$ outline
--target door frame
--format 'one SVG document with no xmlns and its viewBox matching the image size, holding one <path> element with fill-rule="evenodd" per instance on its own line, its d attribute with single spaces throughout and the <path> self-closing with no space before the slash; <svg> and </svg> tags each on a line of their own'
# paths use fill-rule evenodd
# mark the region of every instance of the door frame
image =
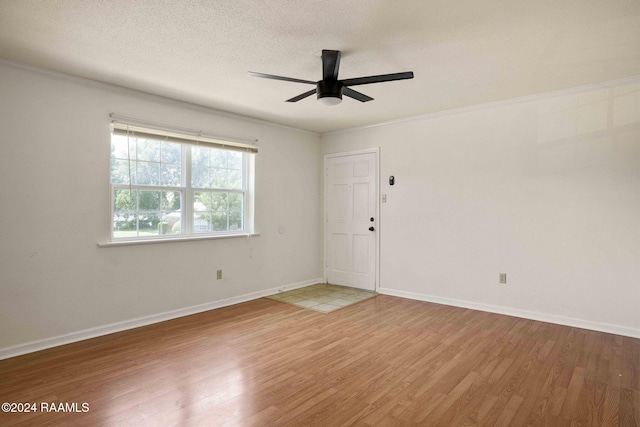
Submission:
<svg viewBox="0 0 640 427">
<path fill-rule="evenodd" d="M 374 183 L 375 211 L 375 251 L 374 260 L 375 264 L 374 268 L 375 276 L 374 291 L 377 292 L 380 287 L 380 264 L 379 260 L 380 254 L 380 230 L 381 226 L 380 209 L 380 147 L 369 148 L 344 152 L 329 153 L 324 155 L 322 178 L 323 176 L 323 215 L 322 219 L 323 235 L 323 277 L 324 283 L 328 283 L 327 264 L 329 248 L 328 250 L 327 222 L 328 214 L 327 197 L 327 187 L 328 167 L 327 163 L 329 159 L 365 154 L 374 154 L 375 158 L 374 162 L 375 168 Z"/>
</svg>

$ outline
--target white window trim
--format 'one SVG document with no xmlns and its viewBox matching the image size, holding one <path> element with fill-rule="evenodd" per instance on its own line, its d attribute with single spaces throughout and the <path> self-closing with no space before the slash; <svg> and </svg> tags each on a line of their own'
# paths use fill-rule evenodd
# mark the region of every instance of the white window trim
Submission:
<svg viewBox="0 0 640 427">
<path fill-rule="evenodd" d="M 129 124 L 121 122 L 121 116 L 115 121 L 116 114 L 111 114 L 112 120 L 112 132 L 117 129 L 121 132 L 129 126 L 135 129 L 138 134 L 143 133 L 149 136 L 155 136 L 159 140 L 172 140 L 181 144 L 183 152 L 182 160 L 183 176 L 183 186 L 179 187 L 118 184 L 109 183 L 110 194 L 109 221 L 109 242 L 98 243 L 98 247 L 106 247 L 158 243 L 220 239 L 260 236 L 255 231 L 255 155 L 258 151 L 254 139 L 250 144 L 238 139 L 228 140 L 217 137 L 205 136 L 202 131 L 190 131 L 185 128 L 175 131 L 166 126 L 142 127 L 137 124 Z M 114 202 L 113 198 L 114 188 L 127 187 L 145 190 L 177 191 L 183 193 L 181 223 L 184 230 L 188 230 L 189 234 L 148 236 L 142 237 L 116 238 L 113 234 Z M 191 187 L 191 149 L 186 149 L 185 145 L 195 145 L 210 146 L 214 148 L 243 152 L 243 190 L 238 190 L 215 188 L 198 188 Z M 199 190 L 208 191 L 235 192 L 244 194 L 243 203 L 243 230 L 213 231 L 206 233 L 193 233 L 193 193 Z M 111 177 L 111 168 L 108 175 Z"/>
<path fill-rule="evenodd" d="M 224 239 L 239 238 L 250 238 L 260 236 L 260 233 L 252 232 L 254 233 L 245 233 L 229 234 L 213 235 L 191 236 L 173 237 L 162 239 L 155 239 L 123 240 L 110 241 L 101 243 L 98 243 L 98 247 L 112 247 L 136 245 L 154 244 L 159 243 L 181 242 Z"/>
</svg>

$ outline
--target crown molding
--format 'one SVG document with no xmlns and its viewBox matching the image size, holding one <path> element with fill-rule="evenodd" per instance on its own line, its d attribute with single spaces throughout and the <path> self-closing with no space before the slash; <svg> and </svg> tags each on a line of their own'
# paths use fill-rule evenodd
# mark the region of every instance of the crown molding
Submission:
<svg viewBox="0 0 640 427">
<path fill-rule="evenodd" d="M 187 108 L 230 119 L 247 121 L 253 123 L 285 130 L 297 132 L 315 136 L 319 136 L 319 133 L 291 126 L 281 124 L 246 115 L 231 112 L 191 102 L 156 94 L 106 82 L 50 69 L 0 57 L 0 65 L 19 70 L 41 75 L 51 79 L 70 82 L 87 87 L 97 88 L 130 96 L 140 99 L 174 104 L 182 108 Z"/>
<path fill-rule="evenodd" d="M 545 92 L 519 97 L 472 105 L 413 116 L 402 118 L 371 124 L 353 127 L 321 133 L 321 137 L 340 134 L 409 122 L 427 120 L 481 110 L 525 103 L 534 102 L 539 100 L 582 93 L 601 89 L 612 88 L 627 85 L 640 83 L 640 76 L 633 76 L 627 78 L 612 80 L 599 83 L 591 84 L 553 91 Z"/>
</svg>

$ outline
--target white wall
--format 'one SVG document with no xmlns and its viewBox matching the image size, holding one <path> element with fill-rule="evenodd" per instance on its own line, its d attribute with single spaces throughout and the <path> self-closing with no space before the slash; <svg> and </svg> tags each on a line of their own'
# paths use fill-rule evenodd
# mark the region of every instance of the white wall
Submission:
<svg viewBox="0 0 640 427">
<path fill-rule="evenodd" d="M 40 348 L 59 343 L 55 338 L 67 334 L 82 337 L 81 331 L 219 301 L 228 300 L 283 286 L 314 280 L 321 276 L 320 204 L 319 139 L 317 135 L 235 116 L 135 92 L 12 64 L 0 62 L 0 201 L 0 348 L 34 349 L 28 344 L 41 339 Z M 237 137 L 258 138 L 256 197 L 256 237 L 167 243 L 119 247 L 98 248 L 97 244 L 109 240 L 109 192 L 110 112 Z M 215 280 L 216 269 L 223 269 L 223 280 Z M 287 229 L 283 234 L 277 233 L 279 224 Z"/>
<path fill-rule="evenodd" d="M 381 146 L 381 192 L 388 195 L 388 203 L 381 204 L 380 233 L 380 284 L 382 292 L 626 334 L 640 337 L 640 78 L 598 87 L 589 87 L 426 116 L 392 124 L 322 135 L 322 149 L 325 154 Z M 497 284 L 500 271 L 508 274 L 508 285 Z M 390 188 L 387 179 L 394 174 L 397 184 Z"/>
</svg>

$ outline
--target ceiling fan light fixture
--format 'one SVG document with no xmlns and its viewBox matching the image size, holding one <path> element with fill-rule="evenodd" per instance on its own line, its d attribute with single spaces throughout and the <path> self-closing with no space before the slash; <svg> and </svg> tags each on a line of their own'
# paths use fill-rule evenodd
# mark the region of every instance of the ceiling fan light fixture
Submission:
<svg viewBox="0 0 640 427">
<path fill-rule="evenodd" d="M 325 96 L 321 97 L 318 97 L 318 102 L 324 105 L 329 106 L 334 106 L 339 104 L 342 102 L 342 98 L 337 96 Z"/>
</svg>

